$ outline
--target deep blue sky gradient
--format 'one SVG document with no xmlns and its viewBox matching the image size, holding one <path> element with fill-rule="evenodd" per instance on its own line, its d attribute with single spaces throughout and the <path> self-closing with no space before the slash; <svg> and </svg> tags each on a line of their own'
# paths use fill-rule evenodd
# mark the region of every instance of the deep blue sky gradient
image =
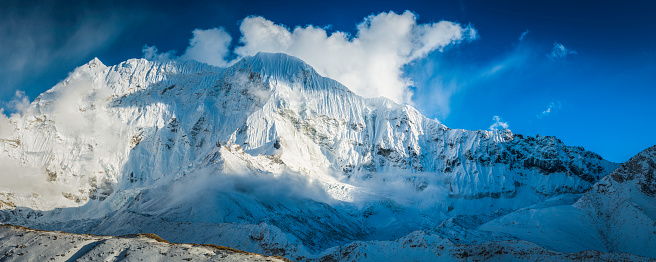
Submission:
<svg viewBox="0 0 656 262">
<path fill-rule="evenodd" d="M 478 31 L 479 39 L 447 48 L 444 53 L 436 52 L 407 66 L 404 71 L 415 83 L 415 106 L 428 117 L 435 118 L 452 128 L 488 129 L 494 116 L 500 116 L 513 132 L 529 135 L 555 135 L 569 145 L 583 146 L 612 161 L 622 162 L 656 142 L 656 2 L 652 1 L 471 1 L 290 1 L 286 2 L 262 1 L 117 1 L 96 2 L 48 1 L 39 2 L 3 1 L 0 7 L 0 55 L 14 59 L 24 48 L 25 59 L 31 62 L 21 68 L 0 61 L 0 101 L 9 101 L 16 90 L 23 90 L 32 99 L 64 78 L 76 67 L 96 57 L 109 66 L 131 58 L 141 57 L 143 44 L 157 46 L 161 51 L 176 50 L 182 54 L 191 36 L 191 30 L 224 27 L 233 37 L 233 47 L 239 44 L 239 22 L 247 16 L 258 15 L 291 28 L 308 24 L 353 33 L 364 17 L 382 12 L 410 10 L 417 14 L 419 24 L 447 20 L 471 25 Z M 77 25 L 87 23 L 112 36 L 99 42 L 88 39 L 90 44 L 85 49 L 67 44 L 67 40 L 75 36 Z M 562 60 L 547 57 L 556 42 L 576 51 Z M 438 89 L 452 90 L 449 106 L 435 104 Z M 540 116 L 550 103 L 557 105 L 548 116 Z M 518 38 L 528 30 L 523 40 Z M 495 73 L 485 74 L 496 68 Z"/>
</svg>

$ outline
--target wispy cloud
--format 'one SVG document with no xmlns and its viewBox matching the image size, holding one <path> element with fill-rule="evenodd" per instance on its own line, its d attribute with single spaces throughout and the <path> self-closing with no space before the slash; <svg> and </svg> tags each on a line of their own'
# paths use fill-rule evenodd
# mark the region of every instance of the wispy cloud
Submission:
<svg viewBox="0 0 656 262">
<path fill-rule="evenodd" d="M 569 55 L 577 54 L 577 52 L 566 47 L 564 45 L 557 42 L 554 42 L 553 48 L 552 48 L 551 52 L 547 55 L 551 60 L 556 61 L 562 60 L 566 59 Z"/>
<path fill-rule="evenodd" d="M 17 89 L 24 89 L 25 81 L 29 81 L 36 76 L 44 75 L 44 71 L 60 68 L 64 65 L 76 66 L 93 54 L 109 46 L 117 40 L 123 30 L 133 22 L 133 16 L 125 14 L 105 3 L 93 3 L 65 4 L 72 7 L 66 6 L 59 1 L 4 1 L 0 10 L 0 66 L 0 96 L 8 97 Z"/>
<path fill-rule="evenodd" d="M 519 41 L 523 41 L 524 39 L 528 34 L 529 33 L 531 32 L 527 29 L 527 30 L 522 33 L 519 38 Z"/>
<path fill-rule="evenodd" d="M 328 33 L 324 28 L 308 25 L 304 27 L 298 26 L 292 29 L 259 16 L 251 16 L 244 19 L 240 26 L 241 35 L 240 44 L 233 50 L 237 58 L 253 55 L 260 51 L 269 52 L 281 52 L 296 56 L 313 66 L 320 74 L 338 80 L 357 94 L 367 97 L 384 96 L 402 103 L 412 103 L 411 80 L 404 76 L 403 67 L 418 59 L 426 57 L 429 53 L 442 50 L 446 47 L 463 41 L 475 39 L 478 35 L 473 28 L 448 21 L 421 24 L 414 13 L 407 11 L 401 14 L 392 12 L 370 15 L 357 25 L 357 31 L 355 35 L 339 31 Z M 192 59 L 220 66 L 225 66 L 235 62 L 226 60 L 226 57 L 232 57 L 228 51 L 231 38 L 221 27 L 207 30 L 195 30 L 189 46 L 181 59 Z M 154 52 L 151 46 L 144 49 L 144 57 L 159 58 L 161 54 Z"/>
<path fill-rule="evenodd" d="M 546 110 L 542 111 L 541 113 L 536 116 L 539 118 L 543 118 L 548 116 L 553 112 L 560 109 L 561 107 L 561 103 L 557 101 L 555 102 L 550 102 Z"/>
<path fill-rule="evenodd" d="M 420 59 L 405 68 L 409 78 L 413 80 L 415 91 L 413 98 L 414 105 L 426 114 L 443 119 L 449 116 L 451 109 L 452 97 L 470 91 L 476 88 L 489 88 L 491 82 L 503 81 L 508 84 L 508 74 L 513 74 L 513 80 L 518 75 L 525 75 L 526 70 L 538 70 L 542 63 L 544 50 L 527 39 L 523 41 L 518 41 L 508 52 L 500 54 L 487 60 L 482 60 L 478 58 L 469 57 L 463 52 L 455 52 L 433 53 L 424 59 Z"/>
<path fill-rule="evenodd" d="M 499 130 L 508 129 L 509 126 L 507 122 L 501 122 L 502 118 L 498 116 L 493 116 L 493 120 L 495 121 L 489 128 L 489 130 Z"/>
</svg>

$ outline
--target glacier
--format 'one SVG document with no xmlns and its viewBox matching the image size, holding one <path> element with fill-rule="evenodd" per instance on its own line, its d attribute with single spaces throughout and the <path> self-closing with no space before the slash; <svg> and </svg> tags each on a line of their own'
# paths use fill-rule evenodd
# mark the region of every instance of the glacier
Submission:
<svg viewBox="0 0 656 262">
<path fill-rule="evenodd" d="M 633 232 L 648 240 L 646 246 L 632 246 L 628 234 L 611 234 L 598 228 L 602 224 L 649 226 L 654 220 L 653 199 L 636 200 L 647 214 L 638 220 L 601 220 L 597 211 L 608 202 L 593 193 L 621 166 L 581 147 L 568 146 L 554 136 L 523 136 L 506 129 L 494 131 L 453 129 L 426 117 L 410 105 L 401 105 L 383 97 L 363 99 L 338 82 L 322 76 L 300 59 L 285 54 L 259 53 L 224 69 L 193 61 L 154 62 L 135 58 L 113 66 L 106 66 L 97 58 L 71 72 L 67 78 L 35 99 L 27 110 L 6 120 L 13 129 L 0 138 L 0 164 L 5 185 L 0 185 L 0 222 L 38 229 L 113 236 L 152 232 L 172 242 L 213 244 L 305 261 L 317 260 L 374 261 L 399 255 L 398 259 L 446 260 L 499 258 L 505 260 L 576 260 L 586 256 L 599 259 L 641 259 L 625 252 L 654 259 L 653 236 L 632 228 Z M 543 224 L 555 227 L 553 234 L 543 234 Z"/>
</svg>

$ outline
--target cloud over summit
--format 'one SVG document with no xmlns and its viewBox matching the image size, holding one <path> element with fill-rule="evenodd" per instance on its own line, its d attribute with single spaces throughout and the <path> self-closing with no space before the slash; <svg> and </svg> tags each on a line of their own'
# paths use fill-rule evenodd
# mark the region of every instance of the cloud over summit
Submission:
<svg viewBox="0 0 656 262">
<path fill-rule="evenodd" d="M 292 29 L 259 16 L 249 16 L 242 21 L 240 27 L 241 36 L 238 45 L 233 52 L 237 59 L 255 54 L 260 51 L 286 53 L 300 58 L 315 68 L 320 74 L 335 79 L 350 88 L 353 92 L 366 97 L 384 96 L 401 103 L 411 103 L 412 95 L 410 88 L 412 80 L 404 76 L 403 67 L 408 64 L 429 54 L 434 51 L 442 51 L 445 47 L 467 40 L 475 39 L 478 35 L 473 28 L 448 21 L 418 24 L 416 15 L 408 10 L 401 14 L 393 12 L 382 13 L 366 17 L 357 26 L 357 31 L 354 36 L 342 31 L 328 32 L 322 28 L 311 25 L 299 26 Z M 232 38 L 221 27 L 207 30 L 196 29 L 187 49 L 180 59 L 192 59 L 218 66 L 228 66 L 236 60 L 227 61 L 226 57 L 231 57 L 229 46 Z M 158 54 L 144 48 L 144 56 L 158 59 Z"/>
<path fill-rule="evenodd" d="M 495 131 L 498 130 L 508 129 L 509 126 L 507 122 L 502 122 L 502 118 L 499 116 L 493 116 L 493 120 L 495 121 L 489 128 L 489 130 Z"/>
<path fill-rule="evenodd" d="M 226 57 L 229 53 L 229 47 L 231 40 L 231 36 L 222 28 L 214 28 L 205 30 L 196 29 L 192 32 L 193 36 L 185 52 L 181 57 L 182 59 L 186 60 L 190 59 L 210 64 L 224 67 L 229 65 L 229 61 L 226 61 Z"/>
</svg>

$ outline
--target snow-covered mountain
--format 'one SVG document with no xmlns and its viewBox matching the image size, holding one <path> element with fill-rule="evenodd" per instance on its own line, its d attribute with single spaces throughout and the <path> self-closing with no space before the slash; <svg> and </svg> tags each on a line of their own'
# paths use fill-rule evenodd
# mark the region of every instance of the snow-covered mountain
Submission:
<svg viewBox="0 0 656 262">
<path fill-rule="evenodd" d="M 150 232 L 175 242 L 207 243 L 302 260 L 335 257 L 346 248 L 363 251 L 352 246 L 383 246 L 420 234 L 430 235 L 434 244 L 443 240 L 466 245 L 481 245 L 480 241 L 519 241 L 512 234 L 481 231 L 477 227 L 511 212 L 534 205 L 573 201 L 618 166 L 583 148 L 567 146 L 553 136 L 525 137 L 508 131 L 472 131 L 449 128 L 420 114 L 415 108 L 383 98 L 362 98 L 332 79 L 322 77 L 303 61 L 284 54 L 259 53 L 225 69 L 196 62 L 154 62 L 136 58 L 108 68 L 96 59 L 70 73 L 69 77 L 37 98 L 26 111 L 5 121 L 14 128 L 0 139 L 0 164 L 4 170 L 1 178 L 8 183 L 0 186 L 0 221 L 47 230 L 114 235 Z M 345 256 L 339 255 L 339 259 L 362 260 Z"/>
</svg>

